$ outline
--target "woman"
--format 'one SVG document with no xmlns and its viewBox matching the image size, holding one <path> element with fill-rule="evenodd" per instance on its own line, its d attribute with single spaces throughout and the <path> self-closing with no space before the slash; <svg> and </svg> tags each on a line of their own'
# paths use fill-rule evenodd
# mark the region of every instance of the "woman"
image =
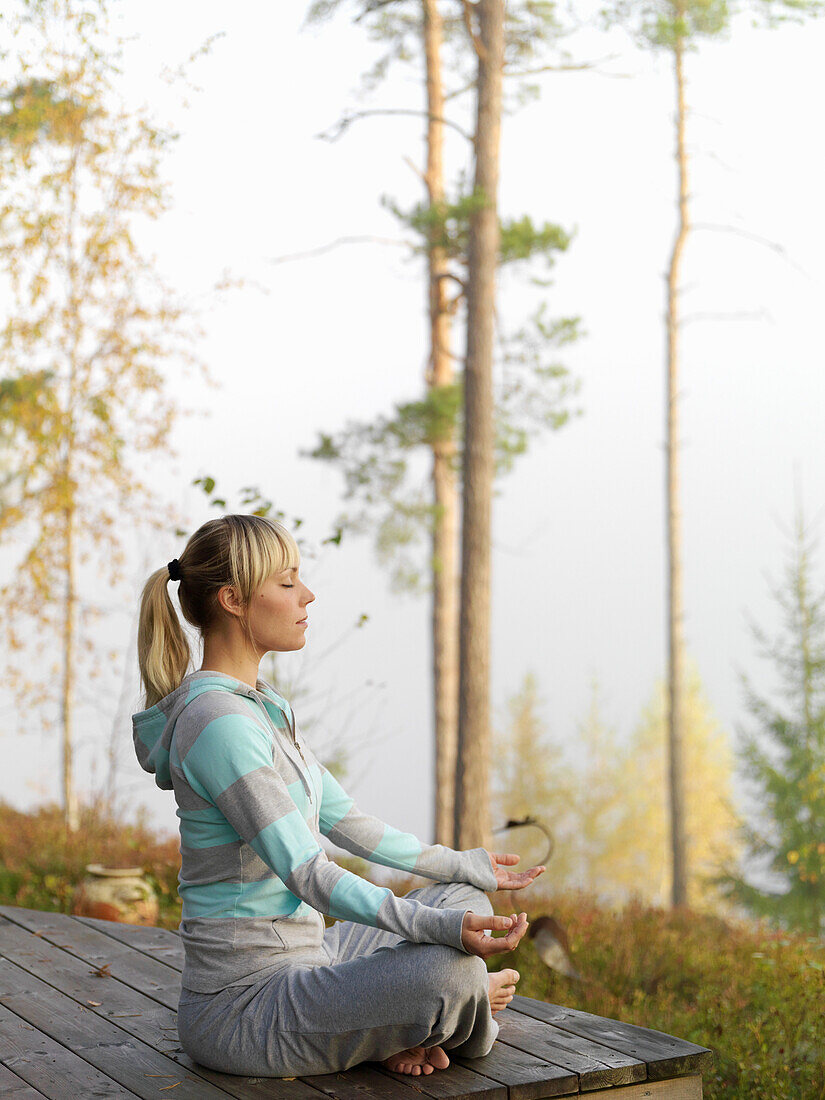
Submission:
<svg viewBox="0 0 825 1100">
<path fill-rule="evenodd" d="M 193 1059 L 215 1070 L 253 1076 L 292 1076 L 333 1072 L 370 1059 L 398 1072 L 423 1075 L 448 1065 L 447 1048 L 471 1058 L 488 1053 L 499 1029 L 491 1016 L 510 1002 L 518 975 L 513 969 L 487 976 L 485 957 L 513 949 L 527 930 L 526 915 L 495 917 L 485 891 L 526 887 L 544 868 L 517 874 L 507 870 L 518 857 L 426 845 L 359 811 L 298 732 L 290 704 L 257 675 L 264 654 L 304 647 L 308 606 L 315 597 L 299 577 L 299 552 L 288 530 L 268 518 L 234 514 L 207 522 L 191 537 L 180 559 L 151 574 L 142 594 L 137 655 L 148 708 L 132 717 L 138 760 L 162 788 L 175 790 L 181 834 L 181 937 L 186 952 L 178 1019 L 181 1046 Z M 365 859 L 437 880 L 436 884 L 399 897 L 335 865 L 320 846 L 321 835 Z M 189 674 L 190 649 L 168 593 L 168 581 L 178 581 L 182 612 L 203 638 L 201 669 Z M 323 912 L 339 920 L 326 930 Z M 485 934 L 484 929 L 507 931 L 501 938 Z"/>
</svg>

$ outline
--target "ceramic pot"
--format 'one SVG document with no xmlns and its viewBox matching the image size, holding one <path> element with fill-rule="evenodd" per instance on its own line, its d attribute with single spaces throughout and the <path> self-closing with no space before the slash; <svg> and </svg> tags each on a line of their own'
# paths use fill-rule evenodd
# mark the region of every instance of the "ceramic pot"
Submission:
<svg viewBox="0 0 825 1100">
<path fill-rule="evenodd" d="M 73 914 L 120 922 L 143 925 L 155 925 L 159 914 L 158 900 L 151 885 L 145 880 L 143 868 L 106 868 L 99 864 L 91 864 L 86 867 L 87 874 L 75 890 L 72 908 Z"/>
</svg>

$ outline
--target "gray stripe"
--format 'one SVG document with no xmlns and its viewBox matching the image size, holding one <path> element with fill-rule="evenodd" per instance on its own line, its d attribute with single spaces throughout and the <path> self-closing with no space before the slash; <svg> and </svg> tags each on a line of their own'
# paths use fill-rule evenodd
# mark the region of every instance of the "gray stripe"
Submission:
<svg viewBox="0 0 825 1100">
<path fill-rule="evenodd" d="M 170 769 L 177 802 L 180 809 L 185 811 L 209 809 L 214 809 L 214 804 L 204 799 L 194 791 L 185 778 L 179 768 L 170 764 Z"/>
<path fill-rule="evenodd" d="M 377 846 L 384 834 L 385 828 L 384 823 L 375 818 L 362 813 L 354 805 L 334 827 L 326 834 L 331 842 L 363 858 L 368 858 Z"/>
<path fill-rule="evenodd" d="M 321 849 L 317 855 L 301 863 L 284 881 L 288 889 L 295 895 L 320 912 L 328 912 L 331 894 L 338 881 L 350 873 L 329 860 Z"/>
<path fill-rule="evenodd" d="M 251 841 L 263 828 L 298 808 L 274 776 L 272 767 L 263 766 L 242 776 L 223 791 L 216 799 L 217 806 L 244 840 Z"/>
<path fill-rule="evenodd" d="M 196 918 L 181 922 L 180 934 L 185 950 L 185 963 L 182 978 L 184 988 L 207 992 L 215 992 L 231 984 L 253 984 L 276 972 L 280 967 L 291 967 L 300 962 L 310 965 L 327 965 L 329 960 L 323 948 L 324 922 L 321 914 L 310 910 L 301 910 L 297 918 Z"/>
<path fill-rule="evenodd" d="M 252 720 L 270 737 L 268 726 L 261 716 L 256 704 L 242 696 L 227 692 L 209 691 L 202 694 L 186 706 L 176 723 L 174 736 L 179 757 L 182 762 L 202 731 L 215 719 L 231 715 L 239 715 Z"/>
<path fill-rule="evenodd" d="M 204 848 L 192 848 L 181 845 L 182 864 L 181 869 L 181 878 L 188 884 L 199 884 L 218 881 L 235 882 L 257 882 L 276 876 L 270 867 L 247 845 L 239 841 Z"/>
</svg>

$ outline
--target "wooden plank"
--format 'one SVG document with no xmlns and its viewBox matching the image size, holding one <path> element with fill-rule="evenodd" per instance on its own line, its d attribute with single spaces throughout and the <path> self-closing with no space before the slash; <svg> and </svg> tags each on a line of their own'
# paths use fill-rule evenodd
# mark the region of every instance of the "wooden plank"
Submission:
<svg viewBox="0 0 825 1100">
<path fill-rule="evenodd" d="M 658 1081 L 616 1089 L 601 1090 L 588 1094 L 588 1100 L 702 1100 L 702 1075 L 690 1075 L 663 1081 Z"/>
<path fill-rule="evenodd" d="M 578 1083 L 575 1075 L 520 1050 L 497 1043 L 484 1062 L 484 1075 L 508 1087 L 510 1100 L 533 1100 L 537 1097 L 568 1095 L 578 1091 Z M 141 951 L 161 959 L 177 969 L 183 969 L 183 949 L 179 936 L 168 930 L 109 921 L 94 918 L 80 917 L 75 919 Z M 324 1090 L 331 1089 L 339 1095 L 344 1082 L 339 1074 L 301 1078 Z M 373 1071 L 373 1079 L 361 1075 L 359 1088 L 369 1090 L 379 1083 L 386 1092 L 389 1085 L 387 1078 Z M 473 1066 L 469 1061 L 458 1059 L 456 1063 L 472 1070 Z M 409 1084 L 402 1087 L 409 1092 Z M 347 1082 L 353 1070 L 347 1073 Z"/>
<path fill-rule="evenodd" d="M 578 1093 L 577 1076 L 517 1050 L 496 1042 L 490 1054 L 481 1059 L 451 1059 L 451 1066 L 425 1077 L 388 1073 L 376 1063 L 366 1063 L 337 1074 L 309 1076 L 301 1078 L 337 1100 L 366 1100 L 365 1093 L 381 1100 L 409 1100 L 412 1089 L 418 1092 L 437 1075 L 441 1078 L 453 1078 L 463 1088 L 469 1079 L 457 1071 L 463 1069 L 508 1088 L 510 1100 L 534 1100 L 539 1097 L 570 1096 Z"/>
<path fill-rule="evenodd" d="M 534 1100 L 538 1098 L 575 1095 L 579 1092 L 578 1079 L 575 1073 L 500 1041 L 496 1041 L 490 1053 L 481 1059 L 454 1058 L 454 1063 L 476 1071 L 507 1086 L 510 1100 Z"/>
<path fill-rule="evenodd" d="M 534 1100 L 538 1098 L 573 1095 L 579 1092 L 578 1076 L 565 1067 L 553 1063 L 540 1056 L 538 1051 L 526 1051 L 501 1041 L 501 1034 L 489 1054 L 480 1059 L 454 1058 L 455 1063 L 478 1072 L 507 1086 L 510 1100 Z"/>
<path fill-rule="evenodd" d="M 300 1079 L 334 1100 L 421 1100 L 415 1086 L 419 1078 L 405 1077 L 399 1080 L 397 1075 L 390 1077 L 381 1072 L 377 1064 L 365 1062 L 342 1072 L 320 1075 L 309 1075 Z"/>
<path fill-rule="evenodd" d="M 87 917 L 73 917 L 72 919 L 95 929 L 151 957 L 159 959 L 174 969 L 182 972 L 184 961 L 184 948 L 179 936 L 174 932 L 165 929 L 149 926 L 141 926 Z"/>
<path fill-rule="evenodd" d="M 407 1075 L 393 1073 L 382 1066 L 378 1067 L 379 1072 L 392 1079 L 406 1083 L 410 1081 L 417 1092 L 443 1100 L 470 1100 L 474 1098 L 486 1100 L 507 1100 L 508 1092 L 505 1086 L 479 1073 L 468 1069 L 454 1062 L 448 1069 L 434 1072 L 430 1075 L 411 1077 Z"/>
<path fill-rule="evenodd" d="M 40 978 L 47 984 L 57 988 L 80 1005 L 165 1054 L 189 1073 L 210 1082 L 230 1095 L 247 1100 L 320 1100 L 320 1092 L 299 1080 L 293 1081 L 269 1078 L 251 1078 L 221 1074 L 194 1063 L 180 1048 L 176 1028 L 176 1013 L 113 978 L 102 980 L 93 976 L 87 964 L 39 937 L 35 937 L 16 925 L 0 920 L 0 952 L 8 962 L 15 963 L 33 979 Z M 15 987 L 9 985 L 9 973 L 0 963 L 0 998 Z"/>
<path fill-rule="evenodd" d="M 42 1100 L 44 1095 L 0 1063 L 0 1095 L 6 1100 Z"/>
<path fill-rule="evenodd" d="M 635 1056 L 624 1054 L 590 1039 L 563 1031 L 559 1028 L 505 1008 L 498 1016 L 500 1027 L 500 1040 L 563 1067 L 578 1077 L 578 1088 L 582 1092 L 647 1080 L 647 1068 L 644 1061 Z"/>
<path fill-rule="evenodd" d="M 50 1100 L 66 1100 L 70 1096 L 104 1098 L 111 1100 L 118 1098 L 134 1098 L 135 1094 L 122 1087 L 81 1058 L 30 1025 L 26 1024 L 6 1008 L 0 1005 L 0 1062 Z"/>
<path fill-rule="evenodd" d="M 3 991 L 0 1002 L 18 1016 L 145 1100 L 156 1100 L 160 1085 L 175 1085 L 175 1100 L 226 1100 L 228 1094 L 200 1079 L 188 1079 L 183 1069 L 150 1045 L 136 1039 L 117 1026 L 5 960 L 1 960 Z M 16 992 L 5 992 L 11 985 L 16 986 Z"/>
<path fill-rule="evenodd" d="M 664 1033 L 583 1012 L 575 1009 L 534 1000 L 516 995 L 510 1005 L 510 1009 L 554 1025 L 563 1031 L 599 1042 L 618 1051 L 644 1060 L 648 1067 L 648 1080 L 658 1080 L 705 1071 L 713 1066 L 713 1053 L 708 1049 Z"/>
<path fill-rule="evenodd" d="M 66 915 L 0 905 L 0 915 L 82 960 L 94 968 L 103 968 L 104 972 L 170 1008 L 177 1008 L 180 990 L 180 974 L 162 962 L 152 959 Z"/>
</svg>

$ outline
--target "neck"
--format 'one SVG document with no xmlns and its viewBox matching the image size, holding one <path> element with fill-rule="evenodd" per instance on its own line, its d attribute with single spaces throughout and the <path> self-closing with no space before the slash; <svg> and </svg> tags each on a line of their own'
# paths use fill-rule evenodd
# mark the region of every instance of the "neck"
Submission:
<svg viewBox="0 0 825 1100">
<path fill-rule="evenodd" d="M 219 672 L 256 687 L 261 657 L 246 650 L 239 652 L 236 646 L 229 646 L 223 638 L 209 636 L 204 639 L 203 657 L 200 669 Z"/>
</svg>

